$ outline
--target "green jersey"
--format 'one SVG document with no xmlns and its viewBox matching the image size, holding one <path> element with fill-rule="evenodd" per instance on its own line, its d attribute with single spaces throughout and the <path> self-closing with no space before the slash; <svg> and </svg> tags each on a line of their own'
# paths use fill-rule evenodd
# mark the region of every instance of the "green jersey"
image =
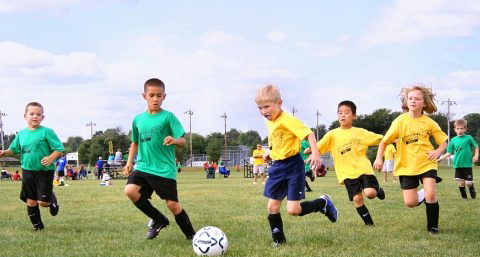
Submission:
<svg viewBox="0 0 480 257">
<path fill-rule="evenodd" d="M 63 145 L 53 130 L 46 127 L 40 126 L 37 128 L 32 130 L 28 129 L 24 129 L 18 132 L 18 133 L 8 148 L 15 154 L 21 154 L 21 165 L 22 169 L 33 171 L 38 171 L 55 170 L 55 164 L 54 160 L 49 166 L 44 166 L 40 163 L 42 159 L 50 155 L 55 151 L 62 152 L 65 150 Z"/>
<path fill-rule="evenodd" d="M 174 138 L 179 138 L 184 136 L 185 132 L 182 126 L 176 117 L 170 111 L 163 110 L 158 113 L 152 114 L 145 112 L 136 116 L 133 121 L 132 128 L 132 142 L 138 143 L 138 154 L 137 161 L 135 165 L 135 170 L 137 170 L 166 178 L 176 179 L 177 174 L 175 152 L 175 145 L 166 146 L 163 144 L 164 140 L 167 136 L 171 136 Z"/>
<path fill-rule="evenodd" d="M 461 136 L 456 136 L 452 138 L 448 146 L 447 150 L 450 154 L 454 155 L 453 162 L 453 168 L 465 168 L 472 167 L 473 163 L 472 162 L 473 155 L 472 153 L 472 149 L 477 148 L 478 144 L 475 141 L 472 136 L 465 134 Z"/>
<path fill-rule="evenodd" d="M 300 154 L 303 160 L 305 160 L 311 155 L 309 154 L 304 154 L 305 149 L 310 147 L 310 145 L 308 141 L 306 140 L 302 140 L 301 143 L 301 147 Z M 305 163 L 305 172 L 306 172 L 310 171 L 310 163 Z"/>
</svg>

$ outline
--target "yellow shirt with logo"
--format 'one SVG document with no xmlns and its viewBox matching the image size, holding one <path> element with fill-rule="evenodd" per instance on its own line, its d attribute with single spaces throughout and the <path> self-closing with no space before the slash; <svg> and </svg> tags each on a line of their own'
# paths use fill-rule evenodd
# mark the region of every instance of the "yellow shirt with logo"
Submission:
<svg viewBox="0 0 480 257">
<path fill-rule="evenodd" d="M 299 153 L 300 149 L 300 141 L 313 132 L 304 124 L 299 120 L 290 114 L 282 111 L 282 113 L 275 120 L 271 121 L 267 121 L 267 126 L 269 133 L 268 139 L 269 141 L 269 146 L 271 146 L 270 157 L 274 160 L 282 160 L 295 155 Z"/>
<path fill-rule="evenodd" d="M 396 150 L 394 146 L 392 145 L 394 144 L 391 144 L 387 145 L 387 146 L 385 150 L 385 160 L 394 160 L 394 155 L 396 152 Z"/>
<path fill-rule="evenodd" d="M 426 115 L 423 115 L 417 118 L 410 117 L 407 112 L 397 117 L 393 122 L 382 141 L 388 145 L 398 138 L 394 172 L 394 176 L 409 176 L 418 175 L 433 169 L 438 169 L 438 165 L 436 160 L 432 161 L 428 160 L 428 152 L 435 150 L 430 141 L 430 136 L 432 136 L 438 145 L 443 144 L 447 139 L 447 135 L 444 133 L 436 122 Z"/>
<path fill-rule="evenodd" d="M 333 155 L 335 170 L 339 183 L 342 184 L 345 179 L 355 179 L 364 174 L 373 174 L 373 170 L 371 162 L 366 156 L 366 152 L 369 146 L 378 145 L 382 139 L 382 135 L 377 134 L 361 128 L 353 127 L 349 129 L 336 128 L 330 131 L 317 143 L 318 150 L 322 154 L 329 152 Z"/>
<path fill-rule="evenodd" d="M 256 166 L 263 165 L 264 163 L 263 156 L 265 152 L 262 148 L 261 150 L 255 149 L 252 154 L 254 159 L 254 165 Z"/>
</svg>

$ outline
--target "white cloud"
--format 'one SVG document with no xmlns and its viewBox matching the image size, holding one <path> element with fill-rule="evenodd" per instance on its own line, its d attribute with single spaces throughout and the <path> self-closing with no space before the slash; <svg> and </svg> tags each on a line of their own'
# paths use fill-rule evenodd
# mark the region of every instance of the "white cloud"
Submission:
<svg viewBox="0 0 480 257">
<path fill-rule="evenodd" d="M 359 40 L 364 46 L 371 46 L 377 44 L 394 43 L 405 44 L 419 41 L 426 38 L 443 37 L 461 37 L 473 35 L 474 29 L 480 26 L 480 1 L 474 0 L 466 0 L 462 1 L 450 0 L 427 0 L 421 1 L 401 0 L 397 0 L 394 6 L 385 8 L 380 18 L 373 22 L 371 29 Z"/>
<path fill-rule="evenodd" d="M 303 49 L 308 53 L 314 56 L 319 57 L 325 57 L 336 56 L 342 54 L 343 54 L 348 51 L 347 50 L 344 46 L 338 45 L 340 46 L 334 46 L 314 45 L 305 41 L 301 41 L 297 42 L 297 47 Z"/>
<path fill-rule="evenodd" d="M 287 40 L 287 34 L 285 32 L 279 31 L 272 31 L 267 34 L 267 39 L 272 42 L 283 42 Z"/>
<path fill-rule="evenodd" d="M 202 43 L 209 46 L 213 45 L 217 45 L 233 43 L 243 40 L 243 36 L 239 36 L 223 32 L 217 31 L 211 31 L 213 32 L 208 32 L 202 35 L 201 40 Z"/>
</svg>

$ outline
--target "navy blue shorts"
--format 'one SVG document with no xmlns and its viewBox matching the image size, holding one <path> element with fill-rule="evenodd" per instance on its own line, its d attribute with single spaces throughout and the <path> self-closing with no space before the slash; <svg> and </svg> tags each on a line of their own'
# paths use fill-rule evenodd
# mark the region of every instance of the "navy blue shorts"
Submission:
<svg viewBox="0 0 480 257">
<path fill-rule="evenodd" d="M 268 170 L 268 179 L 267 179 L 264 191 L 264 196 L 270 199 L 283 200 L 287 195 L 287 199 L 291 201 L 298 201 L 305 198 L 305 181 L 304 162 L 299 153 L 296 155 L 283 160 L 274 161 Z"/>
</svg>

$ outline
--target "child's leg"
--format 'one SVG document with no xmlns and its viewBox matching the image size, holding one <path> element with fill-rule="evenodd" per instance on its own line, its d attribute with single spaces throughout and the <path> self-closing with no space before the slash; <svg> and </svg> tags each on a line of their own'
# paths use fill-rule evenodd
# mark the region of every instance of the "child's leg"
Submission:
<svg viewBox="0 0 480 257">
<path fill-rule="evenodd" d="M 418 193 L 416 188 L 412 189 L 406 189 L 402 190 L 404 201 L 404 203 L 407 207 L 412 208 L 418 206 L 419 200 Z"/>
<path fill-rule="evenodd" d="M 286 242 L 286 240 L 283 229 L 283 222 L 280 214 L 281 200 L 269 199 L 267 206 L 268 213 L 268 220 L 271 228 L 272 238 L 274 243 L 277 244 L 282 244 Z"/>
<path fill-rule="evenodd" d="M 37 201 L 35 200 L 30 199 L 26 199 L 27 208 L 27 212 L 35 231 L 40 230 L 44 228 L 43 221 L 42 223 L 41 216 L 39 206 Z"/>
<path fill-rule="evenodd" d="M 461 196 L 463 199 L 467 199 L 467 195 L 465 185 L 465 180 L 461 179 L 458 179 L 459 190 L 461 194 Z"/>
<path fill-rule="evenodd" d="M 166 205 L 167 207 L 172 213 L 175 217 L 175 221 L 179 226 L 181 230 L 185 235 L 187 239 L 191 240 L 195 234 L 195 230 L 194 229 L 187 213 L 186 212 L 182 207 L 179 202 L 174 201 L 170 200 L 166 200 Z"/>
<path fill-rule="evenodd" d="M 469 189 L 470 194 L 472 199 L 475 199 L 476 197 L 476 193 L 473 181 L 471 181 L 468 180 L 467 179 L 466 184 Z"/>
<path fill-rule="evenodd" d="M 425 194 L 425 200 L 427 220 L 427 228 L 430 233 L 434 234 L 438 233 L 439 208 L 439 206 L 435 190 L 436 182 L 435 178 L 426 177 L 422 178 Z"/>
<path fill-rule="evenodd" d="M 357 212 L 367 226 L 375 225 L 372 218 L 367 207 L 364 204 L 363 197 L 362 193 L 357 193 L 353 198 L 353 202 Z M 366 188 L 373 190 L 375 195 L 372 197 L 373 199 L 376 195 L 376 190 L 372 188 Z M 366 190 L 369 191 L 371 190 Z"/>
<path fill-rule="evenodd" d="M 148 199 L 148 196 L 142 195 L 141 191 L 142 187 L 138 185 L 134 184 L 127 184 L 124 190 L 126 196 L 133 202 L 135 206 L 154 221 L 159 222 L 165 225 L 165 226 L 169 224 L 168 219 L 157 209 L 152 205 Z"/>
<path fill-rule="evenodd" d="M 306 191 L 309 192 L 313 191 L 310 187 L 307 180 L 305 178 L 305 183 Z"/>
</svg>

